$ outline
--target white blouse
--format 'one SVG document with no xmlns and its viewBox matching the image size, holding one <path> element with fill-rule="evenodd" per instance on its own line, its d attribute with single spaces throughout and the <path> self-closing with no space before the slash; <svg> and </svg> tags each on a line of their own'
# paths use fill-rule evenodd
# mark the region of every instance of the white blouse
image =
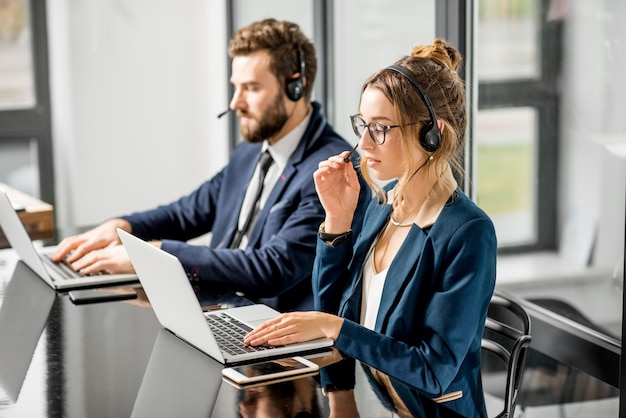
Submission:
<svg viewBox="0 0 626 418">
<path fill-rule="evenodd" d="M 364 265 L 362 278 L 363 282 L 361 304 L 361 312 L 360 323 L 367 328 L 373 330 L 375 326 L 385 281 L 387 276 L 388 268 L 378 273 L 375 271 L 374 260 L 374 250 L 372 249 L 369 254 Z M 372 244 L 375 246 L 376 242 Z"/>
</svg>

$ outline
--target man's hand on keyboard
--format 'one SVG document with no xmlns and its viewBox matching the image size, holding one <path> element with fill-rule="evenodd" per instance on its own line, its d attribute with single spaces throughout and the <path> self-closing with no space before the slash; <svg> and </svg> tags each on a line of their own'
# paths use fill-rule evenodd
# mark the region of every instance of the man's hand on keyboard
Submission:
<svg viewBox="0 0 626 418">
<path fill-rule="evenodd" d="M 85 275 L 93 274 L 101 272 L 105 272 L 110 274 L 131 273 L 135 273 L 133 266 L 123 245 L 116 245 L 92 251 L 70 264 L 73 269 Z"/>
<path fill-rule="evenodd" d="M 110 247 L 121 245 L 117 231 L 118 227 L 130 232 L 131 228 L 130 224 L 126 221 L 122 219 L 112 219 L 84 233 L 65 238 L 58 244 L 54 252 L 50 254 L 50 258 L 55 262 L 59 262 L 63 260 L 71 264 L 82 258 L 93 251 Z"/>
</svg>

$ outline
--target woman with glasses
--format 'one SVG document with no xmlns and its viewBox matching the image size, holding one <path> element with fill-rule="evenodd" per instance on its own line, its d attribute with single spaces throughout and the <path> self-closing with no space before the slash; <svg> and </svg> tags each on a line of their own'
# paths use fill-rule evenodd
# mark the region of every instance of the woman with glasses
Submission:
<svg viewBox="0 0 626 418">
<path fill-rule="evenodd" d="M 459 52 L 443 40 L 437 38 L 432 45 L 414 47 L 412 54 L 373 74 L 363 85 L 358 114 L 350 118 L 362 153 L 360 171 L 376 194 L 366 213 L 360 234 L 354 238 L 349 229 L 357 202 L 359 186 L 357 173 L 345 153 L 321 162 L 314 176 L 317 192 L 325 210 L 325 221 L 320 228 L 313 278 L 317 312 L 289 313 L 267 322 L 246 337 L 245 342 L 252 345 L 267 343 L 278 345 L 324 337 L 333 338 L 335 347 L 346 359 L 322 370 L 322 383 L 332 406 L 348 407 L 354 377 L 354 359 L 360 360 L 375 386 L 400 416 L 435 416 L 443 411 L 455 412 L 463 416 L 486 416 L 480 372 L 481 341 L 488 305 L 494 289 L 496 269 L 496 238 L 492 221 L 458 187 L 455 176 L 461 176 L 467 117 L 464 85 L 457 73 L 462 61 Z"/>
</svg>

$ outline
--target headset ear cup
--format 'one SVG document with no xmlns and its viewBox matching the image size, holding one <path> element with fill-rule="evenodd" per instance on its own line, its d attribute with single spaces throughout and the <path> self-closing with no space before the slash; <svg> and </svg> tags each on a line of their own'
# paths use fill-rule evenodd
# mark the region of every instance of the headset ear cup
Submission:
<svg viewBox="0 0 626 418">
<path fill-rule="evenodd" d="M 295 79 L 289 80 L 286 84 L 286 94 L 288 98 L 292 101 L 297 101 L 301 99 L 303 95 L 303 85 L 299 77 Z"/>
<path fill-rule="evenodd" d="M 426 152 L 433 153 L 438 150 L 441 144 L 441 133 L 437 124 L 437 120 L 434 108 L 426 92 L 412 73 L 404 67 L 397 65 L 393 65 L 386 68 L 392 70 L 402 75 L 412 84 L 420 95 L 429 112 L 431 120 L 421 129 L 419 141 L 421 146 Z"/>
<path fill-rule="evenodd" d="M 298 47 L 298 53 L 297 57 L 298 59 L 299 73 L 298 77 L 288 79 L 285 86 L 286 92 L 287 97 L 292 101 L 296 102 L 302 98 L 304 93 L 304 81 L 306 64 L 305 61 L 304 53 L 299 44 Z"/>
<path fill-rule="evenodd" d="M 441 134 L 437 126 L 431 123 L 429 125 L 425 126 L 422 130 L 420 134 L 420 144 L 426 152 L 433 153 L 438 150 L 441 144 Z"/>
</svg>

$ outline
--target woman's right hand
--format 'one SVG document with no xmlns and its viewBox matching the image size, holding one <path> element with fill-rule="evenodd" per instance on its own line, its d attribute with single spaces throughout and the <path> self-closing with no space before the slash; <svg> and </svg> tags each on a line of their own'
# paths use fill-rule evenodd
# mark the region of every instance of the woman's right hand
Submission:
<svg viewBox="0 0 626 418">
<path fill-rule="evenodd" d="M 331 233 L 341 233 L 350 229 L 353 215 L 358 203 L 360 189 L 360 185 L 356 171 L 351 162 L 344 162 L 344 157 L 348 154 L 348 150 L 343 153 L 329 158 L 319 163 L 318 170 L 315 171 L 314 176 L 316 190 L 326 214 L 325 227 L 326 232 Z"/>
<path fill-rule="evenodd" d="M 275 345 L 284 345 L 314 340 L 320 338 L 328 338 L 334 341 L 337 339 L 343 324 L 344 319 L 335 315 L 314 311 L 308 312 L 294 312 L 284 313 L 263 323 L 247 334 L 244 338 L 244 344 L 255 346 L 266 344 Z"/>
</svg>

